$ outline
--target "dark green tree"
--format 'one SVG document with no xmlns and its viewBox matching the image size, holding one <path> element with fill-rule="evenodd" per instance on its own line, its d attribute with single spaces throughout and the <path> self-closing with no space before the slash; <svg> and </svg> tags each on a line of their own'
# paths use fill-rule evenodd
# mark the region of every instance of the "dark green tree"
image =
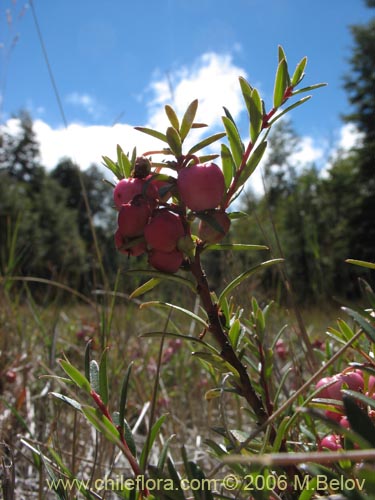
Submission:
<svg viewBox="0 0 375 500">
<path fill-rule="evenodd" d="M 356 146 L 358 166 L 358 175 L 352 187 L 360 201 L 355 210 L 350 214 L 351 224 L 351 257 L 364 260 L 375 260 L 374 242 L 375 238 L 375 105 L 374 93 L 375 84 L 375 18 L 372 18 L 367 24 L 350 26 L 354 44 L 349 62 L 351 71 L 345 78 L 344 87 L 347 91 L 351 109 L 349 113 L 344 116 L 346 120 L 354 123 L 363 136 L 363 140 Z M 368 7 L 375 7 L 375 0 L 367 0 Z"/>
</svg>

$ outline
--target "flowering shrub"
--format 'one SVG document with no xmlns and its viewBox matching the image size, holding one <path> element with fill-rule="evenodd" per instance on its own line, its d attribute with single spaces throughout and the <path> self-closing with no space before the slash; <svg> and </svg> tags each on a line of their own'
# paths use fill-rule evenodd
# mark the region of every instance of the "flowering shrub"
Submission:
<svg viewBox="0 0 375 500">
<path fill-rule="evenodd" d="M 200 307 L 193 312 L 180 304 L 152 301 L 141 306 L 169 310 L 164 330 L 149 332 L 143 336 L 160 339 L 159 361 L 154 369 L 156 381 L 146 441 L 138 451 L 130 424 L 125 417 L 131 366 L 126 371 L 117 410 L 110 409 L 106 350 L 99 363 L 91 358 L 90 343 L 86 349 L 84 375 L 66 359 L 60 360 L 61 367 L 69 378 L 94 404 L 85 404 L 61 394 L 53 394 L 81 412 L 97 431 L 121 450 L 138 482 L 136 489 L 123 487 L 118 493 L 121 498 L 145 496 L 167 499 L 203 498 L 308 499 L 317 492 L 324 494 L 337 491 L 332 481 L 354 476 L 368 478 L 368 468 L 356 466 L 359 459 L 375 457 L 368 448 L 375 445 L 373 382 L 370 373 L 375 373 L 372 353 L 375 340 L 373 318 L 351 310 L 347 311 L 361 327 L 357 332 L 341 320 L 338 330 L 329 332 L 344 347 L 334 355 L 314 348 L 307 335 L 301 334 L 303 341 L 294 352 L 282 337 L 283 330 L 274 338 L 269 337 L 267 325 L 270 306 L 261 307 L 254 298 L 248 315 L 233 302 L 232 291 L 255 273 L 270 266 L 282 264 L 282 259 L 269 260 L 243 272 L 224 287 L 218 296 L 212 292 L 202 265 L 202 254 L 211 251 L 244 251 L 267 250 L 261 245 L 224 242 L 233 222 L 245 214 L 230 209 L 259 163 L 267 147 L 267 136 L 274 123 L 283 115 L 308 100 L 308 96 L 289 104 L 290 100 L 321 85 L 299 88 L 307 61 L 304 57 L 290 76 L 284 50 L 279 47 L 272 108 L 268 112 L 258 90 L 241 77 L 240 84 L 245 106 L 248 112 L 250 138 L 245 144 L 229 111 L 224 109 L 223 123 L 224 131 L 207 137 L 185 150 L 186 139 L 194 129 L 205 125 L 195 122 L 198 101 L 193 101 L 180 119 L 169 105 L 165 109 L 170 124 L 165 133 L 140 126 L 138 130 L 160 140 L 164 145 L 160 150 L 126 155 L 118 145 L 116 162 L 104 156 L 104 162 L 117 179 L 113 194 L 118 224 L 115 234 L 115 245 L 119 251 L 131 257 L 147 254 L 149 268 L 135 271 L 150 278 L 133 292 L 132 297 L 139 297 L 167 281 L 184 288 L 198 297 Z M 220 472 L 214 488 L 206 482 L 208 470 L 189 457 L 183 447 L 181 468 L 170 456 L 171 436 L 163 438 L 157 463 L 149 463 L 150 452 L 162 430 L 166 415 L 156 418 L 157 384 L 160 372 L 182 349 L 181 342 L 194 347 L 193 355 L 213 383 L 213 387 L 207 386 L 206 401 L 218 399 L 222 425 L 214 429 L 219 440 L 207 439 L 206 446 L 217 468 L 210 467 L 210 475 Z M 201 327 L 201 335 L 195 336 L 170 327 L 170 314 L 177 312 Z M 326 372 L 349 348 L 363 361 L 327 378 Z M 225 138 L 218 154 L 206 154 L 201 150 Z M 241 417 L 237 422 L 226 404 L 229 399 L 237 404 Z M 358 343 L 358 337 L 365 334 L 368 342 L 366 353 Z M 350 454 L 331 457 L 326 450 Z M 163 354 L 164 338 L 172 338 Z M 184 479 L 189 480 L 188 489 L 183 489 Z M 80 491 L 89 499 L 91 491 Z M 145 480 L 159 480 L 158 486 Z M 305 372 L 299 381 L 297 373 Z"/>
</svg>

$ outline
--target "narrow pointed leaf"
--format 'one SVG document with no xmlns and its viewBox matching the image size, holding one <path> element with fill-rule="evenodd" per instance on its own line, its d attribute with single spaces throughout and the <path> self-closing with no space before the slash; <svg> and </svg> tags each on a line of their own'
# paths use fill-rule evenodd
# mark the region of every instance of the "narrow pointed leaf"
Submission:
<svg viewBox="0 0 375 500">
<path fill-rule="evenodd" d="M 234 175 L 236 170 L 236 167 L 230 150 L 225 144 L 221 144 L 221 152 L 222 168 L 225 181 L 225 185 L 227 190 L 231 184 Z"/>
<path fill-rule="evenodd" d="M 182 156 L 181 155 L 182 151 L 182 147 L 181 138 L 179 134 L 176 129 L 172 127 L 168 127 L 166 134 L 168 144 L 170 148 L 176 157 Z"/>
<path fill-rule="evenodd" d="M 230 147 L 231 152 L 236 166 L 238 168 L 242 161 L 243 154 L 244 152 L 244 148 L 236 127 L 233 123 L 228 117 L 224 116 L 222 119 L 227 135 Z"/>
<path fill-rule="evenodd" d="M 117 162 L 119 167 L 119 171 L 120 173 L 122 178 L 126 178 L 130 177 L 132 168 L 131 163 L 129 159 L 125 154 L 120 146 L 121 145 L 117 145 Z"/>
<path fill-rule="evenodd" d="M 270 249 L 266 246 L 262 245 L 240 244 L 232 244 L 228 243 L 230 244 L 216 244 L 208 245 L 206 248 L 210 250 L 225 251 L 253 251 L 264 250 L 268 250 Z"/>
<path fill-rule="evenodd" d="M 106 404 L 107 406 L 109 397 L 108 396 L 108 385 L 107 362 L 107 357 L 108 349 L 105 349 L 103 353 L 100 361 L 99 370 L 99 394 L 105 406 Z"/>
<path fill-rule="evenodd" d="M 90 377 L 90 359 L 91 349 L 92 339 L 91 339 L 87 342 L 85 350 L 85 376 L 89 381 Z"/>
<path fill-rule="evenodd" d="M 206 155 L 199 155 L 199 159 L 200 163 L 205 163 L 216 159 L 221 155 L 215 154 L 210 154 Z"/>
<path fill-rule="evenodd" d="M 269 267 L 276 264 L 283 262 L 285 259 L 273 259 L 262 263 L 241 274 L 235 278 L 232 282 L 227 285 L 220 295 L 219 300 L 219 306 L 223 300 L 238 286 L 245 280 L 255 273 L 261 270 Z"/>
<path fill-rule="evenodd" d="M 116 178 L 121 179 L 120 173 L 119 172 L 119 168 L 117 164 L 107 156 L 102 156 L 103 161 L 105 166 L 110 170 L 111 170 L 116 177 Z"/>
<path fill-rule="evenodd" d="M 194 313 L 188 310 L 170 303 L 163 302 L 159 301 L 152 301 L 141 304 L 140 308 L 152 307 L 156 307 L 172 309 L 178 312 L 180 312 L 197 322 L 206 328 L 208 328 L 207 324 L 202 318 L 198 316 Z"/>
<path fill-rule="evenodd" d="M 226 361 L 219 355 L 214 354 L 210 352 L 193 352 L 192 355 L 204 361 L 209 364 L 221 373 L 231 373 L 237 378 L 239 378 L 239 373 L 231 364 Z"/>
<path fill-rule="evenodd" d="M 123 383 L 122 384 L 120 401 L 119 412 L 119 425 L 122 430 L 124 429 L 124 423 L 126 407 L 127 399 L 127 395 L 130 376 L 133 363 L 134 362 L 131 362 L 128 367 L 124 377 Z"/>
<path fill-rule="evenodd" d="M 64 360 L 60 360 L 60 364 L 63 369 L 74 383 L 79 387 L 83 389 L 87 392 L 90 393 L 91 387 L 90 389 L 90 384 L 86 377 L 70 363 L 68 361 Z"/>
<path fill-rule="evenodd" d="M 147 282 L 140 286 L 130 294 L 130 299 L 133 299 L 142 295 L 146 293 L 156 287 L 161 281 L 161 279 L 157 278 L 151 278 L 151 279 L 147 281 Z"/>
<path fill-rule="evenodd" d="M 158 471 L 162 471 L 164 467 L 166 459 L 167 459 L 167 454 L 169 449 L 169 445 L 172 439 L 174 439 L 176 435 L 172 433 L 165 442 L 159 456 L 157 466 Z"/>
<path fill-rule="evenodd" d="M 196 99 L 189 105 L 184 115 L 181 123 L 180 132 L 181 142 L 183 142 L 188 134 L 193 124 L 196 114 L 198 106 L 198 100 Z"/>
<path fill-rule="evenodd" d="M 174 127 L 178 132 L 180 127 L 178 118 L 174 110 L 170 105 L 166 105 L 165 107 L 165 111 L 170 122 L 173 128 Z"/>
<path fill-rule="evenodd" d="M 167 414 L 164 414 L 156 421 L 152 427 L 149 438 L 146 442 L 142 450 L 140 458 L 140 466 L 143 471 L 146 467 L 145 460 L 149 453 L 153 445 L 155 440 L 158 435 L 159 431 L 167 416 Z M 147 447 L 149 449 L 146 449 L 146 445 Z"/>
<path fill-rule="evenodd" d="M 291 81 L 291 85 L 294 87 L 302 80 L 307 62 L 307 57 L 304 57 L 297 65 L 292 77 Z"/>
<path fill-rule="evenodd" d="M 96 360 L 91 360 L 90 365 L 90 384 L 92 389 L 98 394 L 100 394 L 99 375 L 99 366 Z"/>
<path fill-rule="evenodd" d="M 342 309 L 354 319 L 361 327 L 371 341 L 375 343 L 375 329 L 365 318 L 355 311 L 349 308 L 343 307 Z"/>
<path fill-rule="evenodd" d="M 184 341 L 188 341 L 194 344 L 199 344 L 203 346 L 215 354 L 219 355 L 219 351 L 214 347 L 212 345 L 205 342 L 201 339 L 197 337 L 186 335 L 184 335 L 172 332 L 167 332 L 161 331 L 163 332 L 152 331 L 154 332 L 147 332 L 140 335 L 140 337 L 145 338 L 152 338 L 154 337 L 159 338 L 165 336 L 165 337 L 178 338 Z"/>
<path fill-rule="evenodd" d="M 346 259 L 345 262 L 355 265 L 371 269 L 375 269 L 375 263 L 364 261 L 352 259 Z"/>
<path fill-rule="evenodd" d="M 168 142 L 167 139 L 166 135 L 156 130 L 145 127 L 141 127 L 137 126 L 138 127 L 133 127 L 137 130 L 153 137 L 161 140 L 166 143 Z"/>
<path fill-rule="evenodd" d="M 257 89 L 253 89 L 250 100 L 250 138 L 254 144 L 262 128 L 263 121 L 262 108 L 262 102 L 259 93 Z"/>
<path fill-rule="evenodd" d="M 284 59 L 286 62 L 286 55 L 284 50 L 282 46 L 280 44 L 278 47 L 278 62 L 280 62 Z"/>
<path fill-rule="evenodd" d="M 191 148 L 188 152 L 188 154 L 194 154 L 205 147 L 206 147 L 211 144 L 224 137 L 225 137 L 226 133 L 222 132 L 223 133 L 218 133 L 206 138 Z"/>
<path fill-rule="evenodd" d="M 300 94 L 300 93 L 309 92 L 316 89 L 323 87 L 327 85 L 327 83 L 318 83 L 320 84 L 316 84 L 293 91 L 292 94 L 294 96 Z"/>
<path fill-rule="evenodd" d="M 77 401 L 62 394 L 53 392 L 48 393 L 50 394 L 56 398 L 57 399 L 59 399 L 64 402 L 68 404 L 75 409 L 79 411 L 81 411 L 81 404 Z"/>
<path fill-rule="evenodd" d="M 111 442 L 117 444 L 119 441 L 119 435 L 117 430 L 113 423 L 109 419 L 103 415 L 96 409 L 90 406 L 83 406 L 82 411 L 85 416 L 90 423 Z"/>
<path fill-rule="evenodd" d="M 132 274 L 140 276 L 144 275 L 149 276 L 162 280 L 166 280 L 170 281 L 186 286 L 191 289 L 196 294 L 196 288 L 195 284 L 191 281 L 187 279 L 177 275 L 172 275 L 168 273 L 164 273 L 160 271 L 152 270 L 146 270 L 138 269 L 140 270 L 134 269 L 136 270 L 129 270 L 124 273 L 128 274 Z"/>
<path fill-rule="evenodd" d="M 126 419 L 124 419 L 123 426 L 124 437 L 127 444 L 133 456 L 136 457 L 137 453 L 135 442 L 132 430 Z"/>
<path fill-rule="evenodd" d="M 262 158 L 267 147 L 267 141 L 262 141 L 253 152 L 247 162 L 245 167 L 242 172 L 239 179 L 238 186 L 242 186 L 245 183 L 255 170 Z"/>
<path fill-rule="evenodd" d="M 303 104 L 309 100 L 312 96 L 309 95 L 292 104 L 286 108 L 284 109 L 279 113 L 275 115 L 275 116 L 272 120 L 268 122 L 268 126 L 269 126 L 273 125 L 276 121 L 284 115 L 289 112 L 293 109 Z"/>
<path fill-rule="evenodd" d="M 241 77 L 240 76 L 239 80 L 242 93 L 245 103 L 250 117 L 250 106 L 251 96 L 253 89 L 253 87 L 249 84 L 245 78 Z"/>
<path fill-rule="evenodd" d="M 283 102 L 284 94 L 288 84 L 287 65 L 285 59 L 282 59 L 279 63 L 276 74 L 274 88 L 273 101 L 273 105 L 276 109 L 280 107 Z"/>
</svg>

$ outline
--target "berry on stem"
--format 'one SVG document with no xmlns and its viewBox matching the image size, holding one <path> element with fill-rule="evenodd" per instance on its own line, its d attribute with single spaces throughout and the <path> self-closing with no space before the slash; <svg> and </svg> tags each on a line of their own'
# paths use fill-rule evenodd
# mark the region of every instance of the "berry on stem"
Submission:
<svg viewBox="0 0 375 500">
<path fill-rule="evenodd" d="M 203 211 L 217 208 L 221 203 L 225 190 L 225 183 L 223 174 L 220 168 L 214 163 L 207 163 L 205 164 L 196 164 L 184 168 L 179 172 L 177 180 L 177 186 L 182 200 L 188 208 L 194 211 Z"/>
<path fill-rule="evenodd" d="M 163 252 L 171 252 L 176 249 L 177 243 L 180 237 L 184 236 L 185 230 L 180 217 L 172 212 L 165 210 L 159 210 L 152 218 L 144 229 L 144 234 L 147 244 L 154 249 Z"/>
</svg>

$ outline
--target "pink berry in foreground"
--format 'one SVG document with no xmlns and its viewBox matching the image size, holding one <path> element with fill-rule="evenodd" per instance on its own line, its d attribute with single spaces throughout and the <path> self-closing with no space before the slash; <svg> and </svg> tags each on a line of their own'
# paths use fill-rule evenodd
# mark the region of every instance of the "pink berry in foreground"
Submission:
<svg viewBox="0 0 375 500">
<path fill-rule="evenodd" d="M 157 189 L 154 185 L 150 183 L 146 185 L 146 181 L 144 179 L 134 178 L 127 178 L 119 181 L 114 190 L 113 194 L 115 206 L 120 209 L 122 205 L 130 202 L 138 195 L 144 195 L 151 199 L 156 199 L 158 195 Z"/>
<path fill-rule="evenodd" d="M 184 168 L 179 172 L 177 180 L 177 186 L 182 200 L 188 208 L 194 211 L 201 211 L 213 209 L 219 206 L 225 191 L 225 183 L 223 174 L 220 168 L 215 163 L 207 163 L 205 164 L 197 164 Z"/>
<path fill-rule="evenodd" d="M 176 249 L 177 243 L 180 237 L 184 236 L 185 232 L 181 219 L 179 216 L 171 212 L 165 210 L 161 210 L 153 216 L 147 225 L 144 229 L 145 240 L 150 247 L 161 252 L 171 252 Z"/>
<path fill-rule="evenodd" d="M 152 250 L 149 254 L 149 262 L 151 266 L 160 271 L 169 273 L 173 273 L 177 272 L 181 265 L 183 261 L 183 255 L 181 251 L 175 250 L 171 252 L 163 252 L 156 250 Z"/>
<path fill-rule="evenodd" d="M 338 451 L 342 449 L 341 438 L 341 436 L 336 434 L 330 434 L 321 439 L 321 440 L 319 444 L 319 450 L 327 449 L 331 451 Z"/>
<path fill-rule="evenodd" d="M 146 252 L 146 243 L 143 241 L 129 247 L 130 240 L 122 236 L 121 232 L 118 229 L 115 234 L 115 245 L 118 251 L 127 255 L 135 257 L 141 255 Z M 126 244 L 127 248 L 124 248 Z"/>
<path fill-rule="evenodd" d="M 149 206 L 145 200 L 140 199 L 135 202 L 122 205 L 118 215 L 118 228 L 123 237 L 132 237 L 141 236 L 150 216 L 151 211 Z"/>
<path fill-rule="evenodd" d="M 230 219 L 226 213 L 222 211 L 218 211 L 210 214 L 214 221 L 215 225 L 219 227 L 217 228 L 205 220 L 201 220 L 199 226 L 198 231 L 198 235 L 201 240 L 205 242 L 213 244 L 221 241 L 225 237 L 229 230 L 231 223 Z M 221 229 L 219 232 L 218 228 L 219 228 Z"/>
</svg>

